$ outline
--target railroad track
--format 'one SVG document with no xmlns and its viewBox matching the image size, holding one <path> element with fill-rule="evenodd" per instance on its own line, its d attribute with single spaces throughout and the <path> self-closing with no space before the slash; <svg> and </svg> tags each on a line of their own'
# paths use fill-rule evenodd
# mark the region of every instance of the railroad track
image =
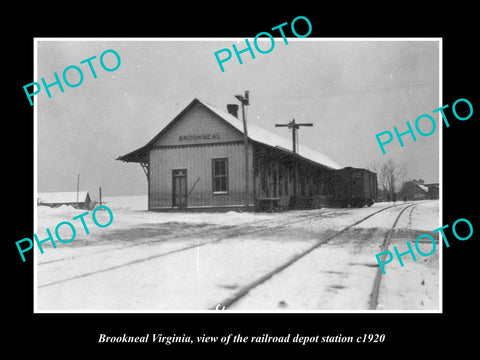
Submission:
<svg viewBox="0 0 480 360">
<path fill-rule="evenodd" d="M 211 310 L 222 310 L 231 306 L 247 295 L 252 290 L 258 287 L 293 264 L 300 260 L 312 252 L 336 237 L 344 233 L 353 227 L 378 214 L 394 207 L 402 206 L 405 204 L 397 204 L 377 211 L 347 226 L 326 238 L 318 240 L 318 241 L 308 248 L 272 270 L 239 289 L 231 296 L 217 303 L 208 309 Z M 369 306 L 371 310 L 377 309 L 381 277 L 382 276 L 380 268 L 378 266 L 373 287 L 370 297 Z M 413 203 L 405 206 L 396 217 L 392 226 L 386 233 L 382 246 L 382 252 L 387 250 L 394 230 L 398 221 L 407 208 L 413 207 L 409 215 L 418 204 L 419 203 Z"/>
<path fill-rule="evenodd" d="M 279 228 L 285 228 L 295 224 L 312 221 L 320 218 L 325 215 L 325 212 L 317 212 L 307 215 L 301 215 L 290 221 L 279 221 L 272 223 L 272 219 L 260 220 L 256 222 L 249 223 L 249 229 L 240 229 L 241 225 L 230 228 L 227 231 L 223 230 L 221 236 L 216 236 L 212 239 L 205 241 L 199 242 L 168 251 L 164 251 L 159 253 L 148 256 L 144 256 L 107 267 L 86 272 L 65 278 L 49 282 L 38 286 L 39 289 L 53 286 L 66 282 L 78 280 L 83 278 L 101 273 L 103 273 L 168 256 L 173 254 L 196 249 L 202 246 L 217 243 L 221 241 L 260 232 L 271 231 L 273 226 L 277 232 Z M 247 294 L 252 289 L 264 283 L 273 276 L 310 253 L 318 247 L 355 226 L 377 214 L 392 208 L 406 205 L 402 204 L 397 204 L 376 211 L 346 227 L 332 235 L 322 240 L 317 241 L 314 245 L 308 248 L 303 252 L 264 275 L 239 289 L 230 297 L 220 302 L 209 308 L 215 310 L 224 306 L 229 307 Z M 172 238 L 171 234 L 155 241 L 164 241 Z M 149 243 L 133 244 L 127 247 L 138 246 Z M 407 208 L 416 205 L 415 203 L 405 207 L 402 212 Z M 201 233 L 205 235 L 210 231 L 206 230 Z M 186 236 L 183 233 L 177 237 Z M 123 245 L 122 250 L 126 248 Z"/>
<path fill-rule="evenodd" d="M 93 252 L 56 259 L 43 261 L 36 264 L 41 266 L 64 261 L 69 260 L 73 260 L 81 258 L 104 253 L 118 250 L 123 251 L 126 249 L 168 241 L 183 238 L 193 234 L 186 232 L 182 232 L 174 235 L 169 234 L 161 236 L 152 236 L 140 241 L 137 240 L 135 236 L 122 241 L 132 241 L 132 244 L 125 245 L 125 244 L 118 246 Z M 222 226 L 216 229 L 210 229 L 196 230 L 194 234 L 196 237 L 213 236 L 217 238 L 222 236 L 230 237 L 237 234 L 244 224 L 240 224 L 238 225 Z M 266 224 L 271 226 L 272 222 L 272 219 L 264 219 L 248 223 L 249 226 L 257 227 Z M 319 215 L 317 214 L 307 216 L 306 220 L 303 217 L 300 221 L 305 221 L 317 217 Z M 184 247 L 185 251 L 190 247 Z M 145 224 L 149 226 L 153 224 Z"/>
<path fill-rule="evenodd" d="M 39 285 L 38 288 L 43 288 L 65 282 L 74 280 L 101 273 L 110 271 L 163 257 L 185 251 L 196 249 L 203 246 L 220 242 L 225 240 L 260 232 L 271 231 L 274 226 L 276 230 L 281 227 L 287 227 L 298 223 L 307 222 L 320 217 L 325 213 L 316 211 L 313 215 L 300 216 L 290 221 L 280 221 L 272 224 L 272 219 L 266 219 L 248 223 L 250 229 L 241 231 L 243 225 L 237 225 L 226 230 L 222 229 L 215 230 L 214 239 L 191 244 L 179 248 L 158 253 L 150 256 L 134 259 L 130 261 L 101 269 L 91 271 Z M 103 253 L 117 250 L 122 251 L 129 248 L 161 242 L 184 237 L 191 234 L 182 234 L 176 235 L 167 235 L 152 241 L 146 241 L 126 246 L 121 246 L 111 249 L 106 249 L 93 253 L 86 254 L 62 258 L 43 262 L 37 265 L 45 265 L 67 260 L 73 260 L 84 257 L 93 256 Z M 201 237 L 207 235 L 211 238 L 212 234 L 212 230 L 207 230 L 199 232 L 197 230 L 193 235 Z"/>
<path fill-rule="evenodd" d="M 407 209 L 411 207 L 409 215 L 409 225 L 411 225 L 411 219 L 412 213 L 415 208 L 418 204 L 410 204 L 401 210 L 397 216 L 392 226 L 386 234 L 385 233 L 384 241 L 381 247 L 381 252 L 387 251 L 393 234 L 396 226 L 399 220 L 402 215 Z M 377 267 L 377 269 L 372 291 L 370 296 L 369 307 L 370 310 L 377 310 L 378 304 L 378 300 L 380 289 L 380 285 L 382 277 L 382 273 L 380 267 Z M 385 260 L 386 254 L 384 254 L 381 259 L 383 263 Z"/>
</svg>

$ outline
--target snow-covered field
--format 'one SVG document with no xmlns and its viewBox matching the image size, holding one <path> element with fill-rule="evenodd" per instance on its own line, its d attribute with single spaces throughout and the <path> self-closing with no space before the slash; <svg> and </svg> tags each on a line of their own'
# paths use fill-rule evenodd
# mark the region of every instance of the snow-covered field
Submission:
<svg viewBox="0 0 480 360">
<path fill-rule="evenodd" d="M 243 213 L 239 212 L 213 213 L 147 212 L 147 196 L 127 197 L 107 197 L 103 199 L 114 214 L 113 223 L 105 229 L 95 226 L 91 218 L 91 210 L 84 218 L 91 234 L 85 234 L 80 220 L 72 221 L 72 217 L 86 212 L 65 206 L 56 209 L 40 206 L 37 210 L 37 233 L 40 239 L 46 237 L 46 227 L 52 231 L 60 221 L 70 221 L 76 225 L 77 238 L 69 244 L 57 243 L 57 249 L 45 243 L 44 254 L 36 253 L 36 295 L 37 311 L 200 311 L 210 309 L 252 282 L 328 236 L 374 212 L 392 205 L 387 203 L 375 204 L 372 208 L 300 210 L 277 213 Z M 251 311 L 346 311 L 367 310 L 371 290 L 377 269 L 375 255 L 379 250 L 385 234 L 403 206 L 397 206 L 374 216 L 321 246 L 253 290 L 226 310 Z M 439 264 L 437 251 L 434 255 L 414 261 L 405 258 L 405 266 L 401 268 L 397 261 L 386 266 L 387 274 L 382 276 L 378 310 L 439 310 Z M 406 210 L 397 225 L 398 233 L 393 236 L 392 243 L 400 249 L 407 240 L 413 242 L 418 235 L 439 227 L 438 201 L 420 202 L 411 210 Z M 108 222 L 108 213 L 98 211 L 97 216 L 100 223 Z M 59 235 L 69 239 L 72 232 L 67 228 Z"/>
</svg>

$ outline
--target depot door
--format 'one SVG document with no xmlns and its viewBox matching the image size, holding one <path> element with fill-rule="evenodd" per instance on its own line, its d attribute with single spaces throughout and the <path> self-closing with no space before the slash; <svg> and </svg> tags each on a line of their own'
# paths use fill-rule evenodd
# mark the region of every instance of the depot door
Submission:
<svg viewBox="0 0 480 360">
<path fill-rule="evenodd" d="M 173 169 L 172 172 L 172 208 L 187 208 L 187 169 Z"/>
</svg>

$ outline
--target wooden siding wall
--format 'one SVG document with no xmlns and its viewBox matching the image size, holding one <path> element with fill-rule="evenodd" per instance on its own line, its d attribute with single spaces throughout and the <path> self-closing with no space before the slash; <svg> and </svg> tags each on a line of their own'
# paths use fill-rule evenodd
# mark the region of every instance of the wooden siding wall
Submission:
<svg viewBox="0 0 480 360">
<path fill-rule="evenodd" d="M 243 206 L 245 193 L 245 167 L 243 137 L 242 133 L 198 102 L 186 111 L 167 128 L 152 146 L 149 156 L 149 209 L 171 209 L 173 205 L 173 189 L 172 169 L 187 169 L 186 189 L 188 194 L 192 189 L 187 201 L 187 208 L 215 208 Z M 253 142 L 249 148 L 249 205 L 254 206 L 256 198 L 280 198 L 281 207 L 288 207 L 292 196 L 307 197 L 326 194 L 325 184 L 330 170 L 300 159 L 292 154 Z M 228 158 L 228 192 L 224 194 L 213 193 L 212 174 L 212 161 L 216 158 Z"/>
<path fill-rule="evenodd" d="M 199 144 L 220 143 L 236 141 L 242 141 L 243 135 L 223 121 L 219 120 L 217 116 L 201 105 L 198 104 L 194 106 L 177 121 L 162 135 L 154 145 L 155 146 L 195 145 Z"/>
<path fill-rule="evenodd" d="M 329 191 L 327 184 L 331 172 L 330 170 L 311 166 L 311 165 L 286 156 L 279 156 L 278 152 L 260 147 L 255 150 L 254 167 L 255 194 L 256 198 L 280 198 L 280 205 L 283 207 L 288 207 L 291 196 L 304 197 L 310 197 L 316 195 L 328 195 Z"/>
<path fill-rule="evenodd" d="M 150 183 L 149 187 L 150 209 L 163 209 L 172 207 L 172 169 L 187 169 L 187 192 L 191 189 L 197 179 L 199 179 L 187 200 L 187 208 L 242 206 L 243 202 L 245 178 L 244 167 L 244 143 L 231 143 L 229 144 L 221 144 L 197 146 L 182 146 L 153 148 L 150 153 Z M 212 184 L 212 162 L 213 158 L 228 158 L 228 194 L 214 194 Z M 252 194 L 253 180 L 250 176 L 250 190 Z M 253 206 L 253 196 L 249 201 Z M 250 164 L 252 158 L 250 148 Z"/>
</svg>

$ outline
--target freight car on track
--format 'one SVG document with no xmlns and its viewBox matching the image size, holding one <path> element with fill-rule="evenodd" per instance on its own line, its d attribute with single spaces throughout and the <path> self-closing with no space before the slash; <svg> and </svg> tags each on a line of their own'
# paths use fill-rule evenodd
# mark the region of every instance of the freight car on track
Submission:
<svg viewBox="0 0 480 360">
<path fill-rule="evenodd" d="M 347 167 L 344 168 L 339 170 L 335 170 L 332 174 L 329 180 L 330 202 L 330 206 L 347 207 L 360 207 L 373 205 L 377 198 L 377 174 L 366 169 Z"/>
</svg>

